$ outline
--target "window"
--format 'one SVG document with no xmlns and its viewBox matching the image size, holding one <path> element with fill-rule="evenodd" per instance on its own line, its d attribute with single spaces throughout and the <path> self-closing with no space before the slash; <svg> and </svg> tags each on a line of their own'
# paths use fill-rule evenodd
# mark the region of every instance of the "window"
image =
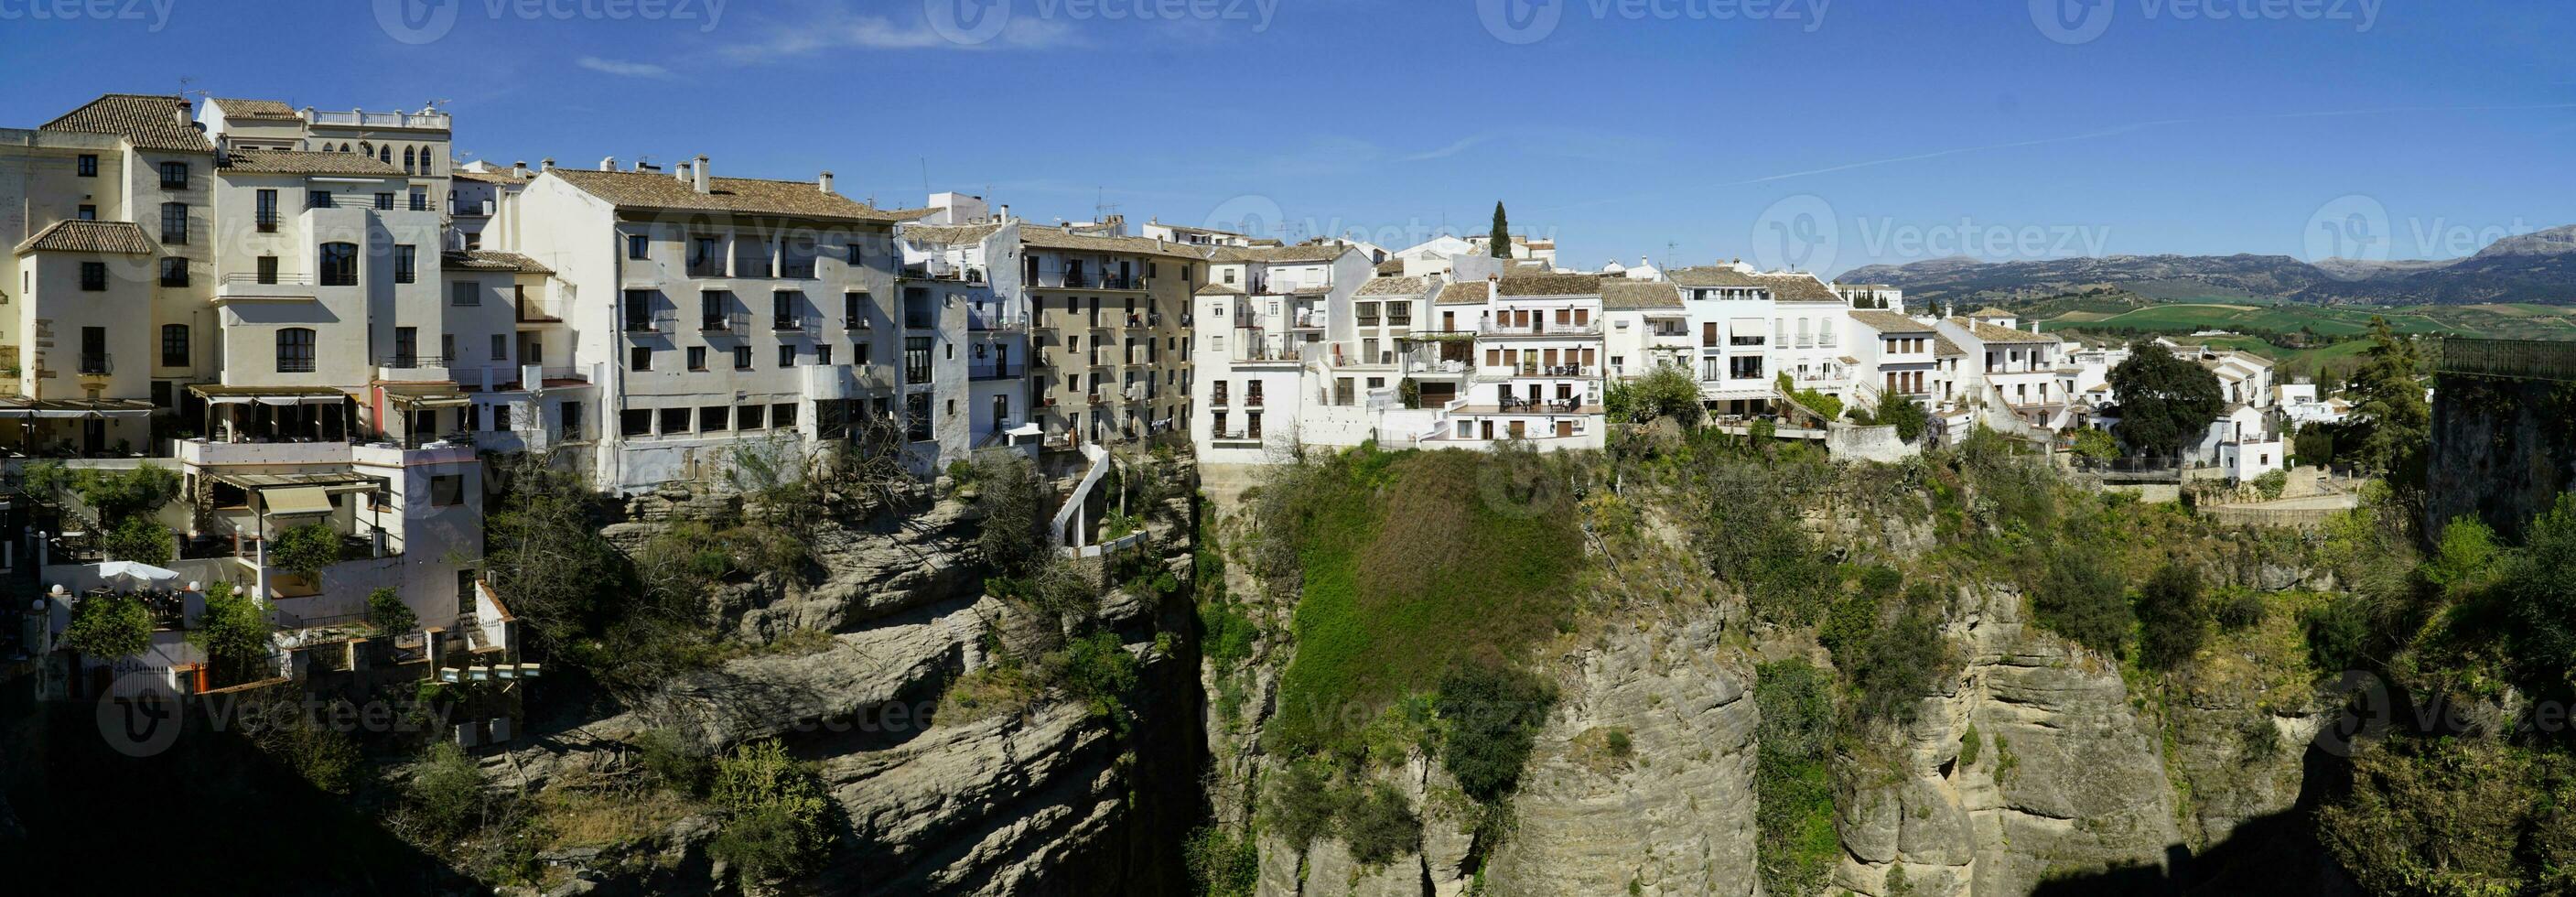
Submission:
<svg viewBox="0 0 2576 897">
<path fill-rule="evenodd" d="M 188 324 L 166 324 L 161 327 L 161 365 L 168 367 L 188 367 L 191 363 L 191 356 Z"/>
<path fill-rule="evenodd" d="M 77 220 L 90 221 L 97 221 L 97 209 L 95 205 L 83 204 L 77 207 L 76 216 Z"/>
<path fill-rule="evenodd" d="M 857 266 L 863 264 L 863 250 L 861 244 L 854 238 L 845 246 L 845 263 L 852 266 Z"/>
<path fill-rule="evenodd" d="M 411 326 L 399 326 L 395 328 L 394 367 L 408 368 L 417 364 L 417 338 L 418 328 Z"/>
<path fill-rule="evenodd" d="M 626 237 L 627 258 L 637 260 L 645 260 L 649 258 L 650 240 L 648 235 L 640 234 L 631 234 Z"/>
<path fill-rule="evenodd" d="M 905 396 L 905 429 L 907 441 L 919 442 L 932 440 L 933 425 L 930 394 L 926 392 L 917 392 Z"/>
<path fill-rule="evenodd" d="M 97 177 L 99 156 L 92 154 L 82 154 L 77 157 L 76 171 L 78 177 Z"/>
<path fill-rule="evenodd" d="M 766 406 L 755 404 L 742 406 L 737 409 L 736 417 L 739 429 L 744 430 L 756 430 L 766 428 L 764 423 Z"/>
<path fill-rule="evenodd" d="M 844 329 L 861 329 L 867 326 L 867 319 L 862 310 L 869 294 L 863 291 L 845 292 L 844 301 Z"/>
<path fill-rule="evenodd" d="M 409 211 L 428 211 L 428 195 L 425 190 L 415 189 L 409 192 Z"/>
<path fill-rule="evenodd" d="M 472 282 L 458 282 L 451 285 L 451 302 L 454 307 L 479 307 L 481 303 L 481 290 L 479 284 Z"/>
<path fill-rule="evenodd" d="M 276 284 L 278 280 L 278 258 L 274 256 L 261 256 L 256 259 L 256 272 L 257 282 L 261 284 Z"/>
<path fill-rule="evenodd" d="M 870 343 L 853 343 L 853 364 L 864 366 L 871 363 Z"/>
<path fill-rule="evenodd" d="M 283 328 L 278 331 L 276 337 L 276 370 L 281 373 L 309 373 L 315 371 L 315 331 L 308 328 Z"/>
<path fill-rule="evenodd" d="M 279 220 L 277 202 L 278 196 L 276 189 L 259 189 L 256 193 L 256 223 L 258 232 L 271 233 L 276 232 Z"/>
<path fill-rule="evenodd" d="M 780 345 L 778 349 L 778 365 L 781 369 L 794 367 L 796 363 L 797 349 L 794 345 Z"/>
<path fill-rule="evenodd" d="M 406 147 L 403 152 L 403 165 L 406 173 L 415 173 L 417 160 L 414 148 Z"/>
<path fill-rule="evenodd" d="M 753 369 L 753 357 L 751 348 L 747 346 L 738 346 L 733 349 L 734 368 L 739 371 L 747 371 Z"/>
<path fill-rule="evenodd" d="M 330 208 L 334 206 L 333 196 L 330 192 L 322 190 L 310 190 L 308 194 L 307 209 Z"/>
<path fill-rule="evenodd" d="M 647 347 L 631 347 L 630 352 L 630 371 L 639 372 L 648 372 L 652 370 L 653 356 L 653 350 Z"/>
<path fill-rule="evenodd" d="M 409 245 L 396 245 L 394 256 L 394 282 L 400 284 L 414 283 L 416 279 L 416 247 Z"/>
<path fill-rule="evenodd" d="M 697 236 L 691 238 L 687 264 L 687 275 L 693 277 L 725 277 L 724 260 L 720 252 L 720 239 L 712 236 Z"/>
<path fill-rule="evenodd" d="M 797 403 L 774 403 L 770 409 L 772 427 L 783 428 L 795 427 L 797 420 Z"/>
<path fill-rule="evenodd" d="M 650 309 L 650 290 L 624 290 L 623 308 L 627 331 L 648 331 L 652 329 Z"/>
<path fill-rule="evenodd" d="M 908 337 L 905 341 L 904 359 L 904 382 L 908 384 L 932 383 L 931 362 L 931 346 L 933 339 L 929 337 Z"/>
<path fill-rule="evenodd" d="M 664 435 L 685 435 L 690 433 L 691 413 L 688 408 L 667 408 L 660 411 L 660 432 Z"/>
<path fill-rule="evenodd" d="M 106 327 L 89 326 L 81 328 L 81 353 L 78 359 L 78 372 L 85 375 L 105 375 L 111 372 L 109 355 L 106 349 Z"/>
<path fill-rule="evenodd" d="M 323 286 L 354 286 L 357 282 L 357 248 L 354 244 L 342 242 L 321 244 L 319 255 L 319 283 Z"/>
<path fill-rule="evenodd" d="M 160 164 L 160 186 L 165 189 L 183 189 L 188 186 L 189 168 L 186 162 L 168 161 Z"/>
<path fill-rule="evenodd" d="M 451 364 L 458 359 L 455 333 L 441 333 L 440 338 L 441 353 L 437 361 L 442 364 Z"/>
<path fill-rule="evenodd" d="M 186 258 L 177 257 L 165 257 L 160 260 L 160 285 L 166 287 L 185 287 L 189 285 L 189 272 Z"/>
<path fill-rule="evenodd" d="M 189 218 L 189 206 L 184 203 L 163 203 L 161 210 L 161 241 L 167 245 L 184 245 L 188 243 Z"/>
<path fill-rule="evenodd" d="M 84 291 L 105 291 L 107 283 L 106 264 L 102 262 L 84 261 L 79 263 L 80 289 Z"/>
<path fill-rule="evenodd" d="M 490 334 L 489 341 L 490 360 L 503 361 L 508 360 L 508 341 L 505 334 Z"/>
<path fill-rule="evenodd" d="M 713 433 L 731 430 L 729 422 L 731 408 L 727 406 L 706 406 L 699 410 L 699 428 L 701 433 Z"/>
<path fill-rule="evenodd" d="M 816 345 L 814 349 L 814 364 L 828 366 L 833 363 L 833 347 L 829 345 Z"/>
<path fill-rule="evenodd" d="M 583 438 L 583 405 L 576 401 L 564 401 L 558 405 L 559 425 L 558 434 L 562 440 L 577 440 Z"/>
<path fill-rule="evenodd" d="M 652 434 L 652 412 L 648 409 L 628 409 L 620 411 L 619 422 L 621 436 L 628 437 L 646 436 Z"/>
<path fill-rule="evenodd" d="M 374 208 L 383 211 L 389 211 L 394 209 L 394 194 L 390 192 L 379 192 L 374 194 L 373 199 Z"/>
<path fill-rule="evenodd" d="M 687 347 L 686 352 L 686 365 L 688 371 L 706 371 L 706 347 Z"/>
<path fill-rule="evenodd" d="M 431 505 L 438 507 L 451 507 L 463 504 L 463 477 L 460 473 L 459 474 L 433 475 L 431 479 Z"/>
</svg>

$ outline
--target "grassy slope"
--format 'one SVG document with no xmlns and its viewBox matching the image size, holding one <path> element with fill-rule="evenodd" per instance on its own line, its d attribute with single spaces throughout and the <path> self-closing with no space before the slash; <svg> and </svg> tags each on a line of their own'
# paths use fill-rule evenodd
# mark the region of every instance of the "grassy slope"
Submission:
<svg viewBox="0 0 2576 897">
<path fill-rule="evenodd" d="M 1411 694 L 1429 692 L 1452 663 L 1504 660 L 1553 628 L 1571 606 L 1569 586 L 1584 554 L 1570 508 L 1525 515 L 1513 504 L 1487 500 L 1496 462 L 1485 453 L 1450 452 L 1398 454 L 1387 465 L 1380 486 L 1356 464 L 1350 476 L 1315 491 L 1310 539 L 1303 552 L 1304 591 L 1294 617 L 1297 651 L 1281 679 L 1278 714 L 1270 726 L 1271 737 L 1285 749 L 1349 748 L 1379 708 Z"/>
</svg>

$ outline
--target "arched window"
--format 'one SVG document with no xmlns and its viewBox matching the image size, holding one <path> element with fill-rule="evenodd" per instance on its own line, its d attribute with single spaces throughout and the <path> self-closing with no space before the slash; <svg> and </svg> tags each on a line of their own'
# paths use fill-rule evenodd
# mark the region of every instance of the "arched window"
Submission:
<svg viewBox="0 0 2576 897">
<path fill-rule="evenodd" d="M 344 242 L 323 243 L 319 248 L 318 281 L 320 286 L 354 286 L 357 282 L 357 248 L 355 244 Z"/>
<path fill-rule="evenodd" d="M 373 155 L 373 149 L 371 144 L 367 142 L 360 142 L 358 151 L 362 154 Z"/>
<path fill-rule="evenodd" d="M 309 328 L 291 327 L 277 330 L 276 351 L 276 369 L 282 373 L 307 373 L 315 371 L 315 331 Z"/>
<path fill-rule="evenodd" d="M 403 156 L 403 163 L 406 173 L 416 173 L 416 159 L 415 150 L 410 147 L 406 147 Z"/>
<path fill-rule="evenodd" d="M 392 163 L 392 154 L 390 145 L 385 145 L 378 149 L 378 160 L 389 165 Z"/>
</svg>

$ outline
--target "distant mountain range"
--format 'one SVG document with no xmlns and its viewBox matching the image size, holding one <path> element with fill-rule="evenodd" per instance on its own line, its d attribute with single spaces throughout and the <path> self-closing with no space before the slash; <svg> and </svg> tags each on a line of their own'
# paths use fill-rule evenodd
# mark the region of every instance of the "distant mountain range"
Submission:
<svg viewBox="0 0 2576 897">
<path fill-rule="evenodd" d="M 1835 278 L 1844 283 L 1885 283 L 1906 289 L 1909 299 L 1968 301 L 1983 299 L 2044 296 L 2108 286 L 2165 299 L 2247 298 L 2316 303 L 2359 303 L 2397 305 L 2520 302 L 2576 306 L 2576 224 L 2500 239 L 2473 255 L 2459 259 L 2378 261 L 2331 258 L 2312 263 L 2281 255 L 2188 256 L 2178 255 L 2083 257 L 2028 261 L 1984 262 L 1964 256 L 1896 265 L 1870 265 L 1848 271 Z"/>
</svg>

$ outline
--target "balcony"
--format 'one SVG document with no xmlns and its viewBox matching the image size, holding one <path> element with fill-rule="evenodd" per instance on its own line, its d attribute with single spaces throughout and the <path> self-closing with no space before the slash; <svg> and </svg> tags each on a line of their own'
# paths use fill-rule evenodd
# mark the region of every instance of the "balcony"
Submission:
<svg viewBox="0 0 2576 897">
<path fill-rule="evenodd" d="M 851 331 L 863 331 L 872 329 L 869 318 L 863 315 L 843 316 L 842 321 L 843 329 Z"/>
<path fill-rule="evenodd" d="M 942 259 L 931 259 L 920 263 L 907 265 L 901 275 L 905 279 L 938 281 L 977 284 L 985 283 L 985 272 L 981 266 L 954 264 Z"/>
<path fill-rule="evenodd" d="M 729 333 L 736 336 L 747 336 L 750 328 L 750 316 L 743 312 L 724 312 L 726 313 L 702 314 L 700 330 L 703 333 Z"/>
<path fill-rule="evenodd" d="M 809 329 L 813 323 L 812 319 L 807 316 L 798 314 L 791 314 L 782 316 L 774 315 L 771 330 L 779 332 L 803 332 Z"/>
<path fill-rule="evenodd" d="M 360 127 L 386 127 L 431 130 L 449 130 L 451 126 L 450 116 L 442 112 L 407 113 L 403 112 L 382 112 L 370 113 L 359 110 L 336 112 L 313 110 L 307 117 L 312 124 L 323 126 Z"/>
<path fill-rule="evenodd" d="M 1299 311 L 1291 316 L 1290 326 L 1294 329 L 1322 329 L 1328 325 L 1328 315 L 1324 309 L 1308 309 Z"/>
<path fill-rule="evenodd" d="M 86 377 L 103 377 L 112 374 L 112 358 L 109 352 L 80 352 L 77 359 L 77 374 Z"/>
<path fill-rule="evenodd" d="M 516 319 L 517 323 L 563 323 L 563 303 L 519 294 L 514 301 Z"/>
<path fill-rule="evenodd" d="M 1598 321 L 1581 323 L 1533 321 L 1527 324 L 1505 323 L 1488 320 L 1480 322 L 1478 333 L 1493 336 L 1592 336 L 1601 333 Z"/>
<path fill-rule="evenodd" d="M 469 200 L 460 198 L 451 202 L 450 214 L 460 217 L 491 217 L 495 212 L 495 201 L 490 199 L 478 200 Z"/>
<path fill-rule="evenodd" d="M 374 363 L 377 367 L 393 370 L 408 370 L 430 367 L 446 368 L 455 365 L 458 356 L 451 352 L 440 352 L 396 351 L 378 356 Z"/>
<path fill-rule="evenodd" d="M 974 331 L 1017 332 L 1028 328 L 1028 318 L 1024 315 L 1004 314 L 969 310 L 969 329 Z"/>
<path fill-rule="evenodd" d="M 974 380 L 1002 380 L 1019 379 L 1027 374 L 1026 364 L 984 363 L 969 363 L 969 379 Z"/>
<path fill-rule="evenodd" d="M 223 275 L 218 281 L 215 296 L 216 301 L 250 298 L 283 299 L 311 299 L 316 297 L 315 279 L 309 274 L 275 274 L 264 277 L 254 272 L 232 272 Z"/>
<path fill-rule="evenodd" d="M 631 335 L 668 335 L 675 332 L 675 317 L 667 312 L 640 318 L 631 316 L 624 322 L 623 331 Z"/>
</svg>

